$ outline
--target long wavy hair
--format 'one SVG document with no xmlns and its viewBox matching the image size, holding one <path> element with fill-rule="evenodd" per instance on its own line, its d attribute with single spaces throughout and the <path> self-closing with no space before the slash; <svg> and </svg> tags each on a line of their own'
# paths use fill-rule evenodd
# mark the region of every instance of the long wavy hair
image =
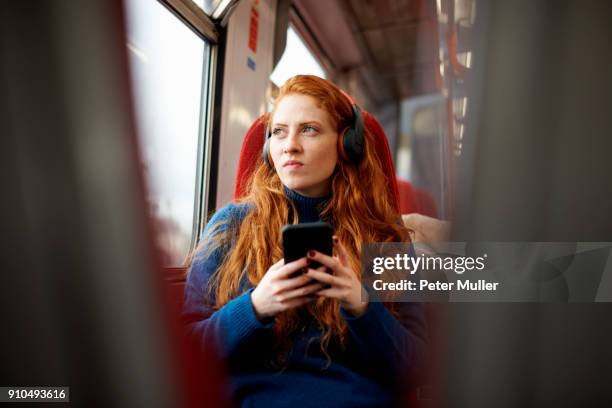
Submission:
<svg viewBox="0 0 612 408">
<path fill-rule="evenodd" d="M 209 289 L 214 295 L 214 308 L 219 308 L 238 295 L 245 288 L 241 284 L 246 278 L 254 287 L 258 284 L 270 266 L 282 258 L 281 227 L 288 223 L 298 223 L 297 210 L 291 200 L 286 196 L 282 182 L 274 169 L 260 159 L 247 183 L 247 193 L 239 202 L 248 203 L 250 209 L 240 225 L 234 223 L 213 225 L 201 245 L 209 255 L 219 247 L 225 248 L 225 257 L 211 280 Z M 401 225 L 400 217 L 394 205 L 394 196 L 388 179 L 382 170 L 372 134 L 365 128 L 364 156 L 359 165 L 344 162 L 340 157 L 331 180 L 332 196 L 324 205 L 320 213 L 321 219 L 332 224 L 335 234 L 346 248 L 350 258 L 350 265 L 361 279 L 360 257 L 363 242 L 400 242 L 409 239 L 406 229 Z M 339 135 L 351 124 L 353 116 L 351 103 L 335 85 L 319 77 L 308 75 L 299 75 L 291 78 L 280 88 L 276 103 L 288 94 L 301 94 L 311 96 L 318 102 L 318 107 L 328 112 Z M 320 298 L 303 308 L 315 319 L 322 332 L 320 348 L 330 363 L 328 348 L 332 340 L 343 349 L 347 339 L 347 326 L 340 314 L 339 303 L 336 299 Z M 274 327 L 277 362 L 283 361 L 292 345 L 292 338 L 301 325 L 298 310 L 294 309 L 277 315 Z M 268 121 L 272 119 L 273 112 L 268 115 Z"/>
</svg>

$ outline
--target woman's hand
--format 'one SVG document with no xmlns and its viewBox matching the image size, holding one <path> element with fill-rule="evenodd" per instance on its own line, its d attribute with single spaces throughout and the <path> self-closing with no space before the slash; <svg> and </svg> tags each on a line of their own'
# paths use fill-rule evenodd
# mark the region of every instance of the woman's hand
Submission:
<svg viewBox="0 0 612 408">
<path fill-rule="evenodd" d="M 313 293 L 323 288 L 323 284 L 316 282 L 312 282 L 312 279 L 304 274 L 290 278 L 289 276 L 296 272 L 306 268 L 308 265 L 308 260 L 304 257 L 285 265 L 283 259 L 271 266 L 257 286 L 251 294 L 251 299 L 256 315 L 259 320 L 274 316 L 283 311 L 306 304 L 315 298 Z"/>
<path fill-rule="evenodd" d="M 306 275 L 324 284 L 330 285 L 330 287 L 317 292 L 317 295 L 338 299 L 342 307 L 354 316 L 358 317 L 365 313 L 368 305 L 368 301 L 363 302 L 361 298 L 362 294 L 362 286 L 360 281 L 349 265 L 349 257 L 344 247 L 334 235 L 334 248 L 337 255 L 332 257 L 326 255 L 313 250 L 309 251 L 308 255 L 308 259 L 319 262 L 332 271 L 332 274 L 319 270 L 309 269 Z"/>
</svg>

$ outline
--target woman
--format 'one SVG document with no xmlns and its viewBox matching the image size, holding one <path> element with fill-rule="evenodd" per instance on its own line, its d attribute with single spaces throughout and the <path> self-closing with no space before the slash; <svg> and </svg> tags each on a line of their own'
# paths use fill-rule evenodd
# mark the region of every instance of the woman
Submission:
<svg viewBox="0 0 612 408">
<path fill-rule="evenodd" d="M 194 258 L 187 281 L 184 313 L 191 333 L 205 346 L 214 342 L 227 359 L 235 401 L 242 406 L 292 406 L 335 407 L 388 406 L 397 401 L 399 385 L 407 386 L 407 376 L 422 359 L 425 343 L 424 318 L 419 304 L 385 305 L 362 298 L 360 256 L 362 243 L 404 241 L 407 234 L 393 205 L 391 189 L 379 163 L 372 136 L 366 129 L 362 158 L 350 161 L 338 147 L 338 138 L 356 125 L 352 104 L 335 85 L 316 76 L 297 76 L 288 80 L 281 88 L 273 110 L 269 116 L 269 136 L 264 159 L 254 171 L 246 198 L 219 209 L 206 227 L 205 237 Z M 334 229 L 334 257 L 311 250 L 307 257 L 285 264 L 282 258 L 281 228 L 284 224 L 320 221 L 330 222 Z M 307 266 L 314 261 L 324 265 L 315 270 Z"/>
</svg>

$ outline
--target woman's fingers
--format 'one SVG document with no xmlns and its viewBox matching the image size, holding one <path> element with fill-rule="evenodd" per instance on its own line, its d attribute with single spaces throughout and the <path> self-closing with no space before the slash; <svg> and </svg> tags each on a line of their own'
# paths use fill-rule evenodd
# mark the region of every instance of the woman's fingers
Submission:
<svg viewBox="0 0 612 408">
<path fill-rule="evenodd" d="M 324 272 L 328 271 L 329 267 L 328 269 L 325 265 L 322 265 L 316 268 L 316 270 L 323 272 Z"/>
<path fill-rule="evenodd" d="M 345 248 L 339 240 L 337 236 L 334 236 L 333 239 L 334 247 L 336 250 L 336 252 L 342 265 L 347 266 L 349 263 L 349 258 Z"/>
<path fill-rule="evenodd" d="M 286 264 L 281 267 L 275 271 L 274 277 L 278 279 L 283 279 L 291 275 L 291 274 L 304 268 L 308 265 L 308 259 L 304 257 L 292 262 Z"/>
<path fill-rule="evenodd" d="M 332 287 L 333 288 L 329 288 L 321 290 L 317 292 L 317 295 L 320 296 L 338 299 L 343 301 L 344 293 L 345 292 L 340 289 Z"/>
<path fill-rule="evenodd" d="M 303 286 L 308 283 L 312 281 L 312 278 L 304 274 L 300 274 L 302 275 L 292 278 L 286 279 L 276 283 L 276 293 L 280 293 L 289 290 Z"/>
<path fill-rule="evenodd" d="M 284 263 L 284 259 L 282 258 L 274 264 L 269 268 L 271 270 L 280 268 Z"/>
<path fill-rule="evenodd" d="M 277 296 L 277 299 L 282 303 L 284 303 L 295 298 L 303 297 L 314 293 L 324 288 L 326 286 L 318 282 L 316 282 L 311 284 L 300 287 L 296 289 L 290 290 L 282 293 Z"/>
<path fill-rule="evenodd" d="M 316 261 L 329 268 L 333 271 L 337 272 L 341 265 L 339 264 L 338 260 L 334 258 L 314 250 L 309 250 L 307 256 L 309 260 Z"/>
<path fill-rule="evenodd" d="M 306 275 L 314 279 L 319 282 L 330 285 L 334 286 L 338 284 L 338 278 L 328 273 L 312 269 L 308 269 Z"/>
</svg>

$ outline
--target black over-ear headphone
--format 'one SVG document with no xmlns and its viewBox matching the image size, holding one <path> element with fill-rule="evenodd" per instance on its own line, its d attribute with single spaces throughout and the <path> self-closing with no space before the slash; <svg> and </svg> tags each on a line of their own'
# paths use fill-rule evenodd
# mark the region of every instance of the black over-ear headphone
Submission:
<svg viewBox="0 0 612 408">
<path fill-rule="evenodd" d="M 362 114 L 360 109 L 356 104 L 352 103 L 353 119 L 351 126 L 349 127 L 339 135 L 338 142 L 338 151 L 342 159 L 352 164 L 357 165 L 359 164 L 363 155 L 364 137 L 364 124 Z M 271 167 L 274 167 L 269 157 L 269 142 L 271 135 L 269 127 L 267 125 L 265 133 L 265 142 L 263 148 L 263 161 Z"/>
</svg>

